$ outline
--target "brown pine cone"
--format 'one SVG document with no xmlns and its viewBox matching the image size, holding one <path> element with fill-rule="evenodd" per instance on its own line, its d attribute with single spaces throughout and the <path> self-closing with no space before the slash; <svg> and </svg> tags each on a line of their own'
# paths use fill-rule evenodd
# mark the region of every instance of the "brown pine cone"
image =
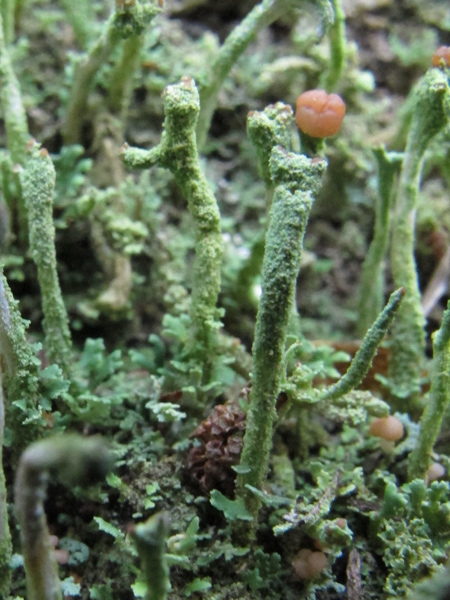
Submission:
<svg viewBox="0 0 450 600">
<path fill-rule="evenodd" d="M 231 467 L 239 463 L 246 415 L 238 405 L 233 403 L 228 403 L 224 405 L 217 405 L 207 419 L 200 423 L 191 436 L 199 440 L 200 444 L 192 447 L 188 456 L 188 467 L 190 475 L 203 492 L 207 493 L 213 489 L 217 489 L 227 496 L 232 497 L 234 492 L 234 483 L 236 474 Z"/>
</svg>

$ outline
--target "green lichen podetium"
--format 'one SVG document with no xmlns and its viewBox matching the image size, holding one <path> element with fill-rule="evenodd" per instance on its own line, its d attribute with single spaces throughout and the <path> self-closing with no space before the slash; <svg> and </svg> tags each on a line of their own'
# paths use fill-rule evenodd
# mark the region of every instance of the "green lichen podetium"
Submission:
<svg viewBox="0 0 450 600">
<path fill-rule="evenodd" d="M 95 14 L 92 3 L 88 0 L 77 0 L 77 2 L 73 2 L 70 0 L 62 0 L 61 2 L 67 14 L 67 18 L 73 30 L 76 39 L 81 48 L 85 49 L 88 45 L 92 35 Z"/>
<path fill-rule="evenodd" d="M 7 499 L 7 494 L 5 478 L 3 468 L 3 453 L 4 431 L 4 419 L 5 411 L 2 388 L 0 379 L 0 595 L 2 598 L 7 596 L 10 588 L 11 569 L 9 564 L 12 554 L 11 536 L 8 524 Z"/>
<path fill-rule="evenodd" d="M 431 387 L 428 401 L 420 421 L 420 432 L 416 446 L 409 457 L 408 472 L 408 479 L 425 478 L 430 462 L 432 451 L 440 431 L 444 415 L 450 403 L 450 304 L 448 304 L 440 329 L 434 334 L 433 351 L 433 363 L 431 377 Z"/>
<path fill-rule="evenodd" d="M 102 481 L 111 469 L 112 464 L 109 452 L 104 442 L 99 437 L 85 438 L 74 434 L 52 437 L 34 444 L 27 448 L 21 456 L 15 482 L 15 511 L 20 527 L 22 552 L 27 580 L 27 600 L 62 600 L 62 592 L 54 550 L 50 540 L 44 508 L 47 492 L 48 474 L 54 475 L 67 486 L 87 486 Z"/>
<path fill-rule="evenodd" d="M 24 446 L 37 438 L 41 432 L 40 414 L 41 410 L 38 404 L 39 372 L 40 361 L 34 354 L 31 346 L 26 339 L 26 326 L 20 314 L 17 301 L 13 297 L 11 291 L 0 267 L 0 354 L 2 361 L 3 382 L 6 399 L 7 426 L 13 433 L 14 452 L 19 452 Z"/>
<path fill-rule="evenodd" d="M 382 310 L 385 290 L 385 266 L 388 249 L 390 234 L 392 199 L 392 192 L 395 178 L 400 168 L 402 158 L 402 154 L 397 152 L 386 152 L 384 147 L 375 148 L 373 153 L 377 161 L 378 167 L 378 196 L 375 206 L 375 219 L 373 236 L 362 270 L 359 295 L 358 316 L 358 334 L 362 337 Z"/>
<path fill-rule="evenodd" d="M 12 43 L 14 39 L 15 13 L 15 0 L 0 0 L 0 7 L 1 15 L 3 23 L 3 31 L 6 45 L 8 45 Z"/>
<path fill-rule="evenodd" d="M 149 518 L 146 522 L 137 525 L 132 534 L 139 555 L 141 560 L 141 569 L 146 582 L 147 588 L 145 600 L 165 600 L 170 589 L 169 572 L 166 557 L 166 543 L 169 531 L 169 518 L 167 513 L 157 513 Z"/>
<path fill-rule="evenodd" d="M 247 134 L 255 149 L 256 153 L 259 174 L 266 186 L 266 201 L 267 211 L 269 210 L 273 194 L 273 184 L 269 164 L 271 152 L 274 146 L 279 145 L 290 151 L 291 147 L 293 116 L 292 107 L 281 102 L 275 104 L 267 106 L 263 111 L 249 111 L 247 119 Z M 241 306 L 247 304 L 252 305 L 253 283 L 256 277 L 260 275 L 264 252 L 265 230 L 263 226 L 259 234 L 253 243 L 250 255 L 244 263 L 237 276 L 232 295 Z"/>
<path fill-rule="evenodd" d="M 150 151 L 127 147 L 123 148 L 123 158 L 127 166 L 134 168 L 146 168 L 156 165 L 169 169 L 187 200 L 189 210 L 194 222 L 195 230 L 195 249 L 194 276 L 191 300 L 191 316 L 194 331 L 190 352 L 203 366 L 202 383 L 209 383 L 212 371 L 216 333 L 219 326 L 217 304 L 221 280 L 222 240 L 219 208 L 211 188 L 202 171 L 198 156 L 195 130 L 199 112 L 199 97 L 195 82 L 186 76 L 179 84 L 168 86 L 163 94 L 165 116 L 164 129 L 160 144 Z"/>
<path fill-rule="evenodd" d="M 330 43 L 330 54 L 329 67 L 322 77 L 320 87 L 324 87 L 329 94 L 335 90 L 346 64 L 346 48 L 347 46 L 345 20 L 345 13 L 342 4 L 342 0 L 332 0 L 334 15 L 334 21 L 329 28 L 328 35 Z"/>
<path fill-rule="evenodd" d="M 29 138 L 27 119 L 21 95 L 20 86 L 14 71 L 9 50 L 4 32 L 4 25 L 2 15 L 0 11 L 0 101 L 5 125 L 9 157 L 12 165 L 23 165 L 26 159 L 26 145 Z M 26 223 L 26 213 L 23 203 L 23 199 L 20 190 L 15 190 L 17 195 L 16 205 L 9 208 L 15 211 L 19 227 L 19 240 L 25 244 L 27 232 Z M 10 173 L 15 185 L 18 186 L 17 174 Z"/>
<path fill-rule="evenodd" d="M 161 7 L 148 2 L 136 2 L 125 3 L 113 13 L 107 22 L 100 36 L 81 60 L 76 69 L 63 129 L 64 140 L 67 145 L 79 143 L 87 106 L 88 97 L 98 71 L 103 67 L 116 47 L 121 41 L 134 37 L 140 36 L 155 16 L 161 12 Z M 128 79 L 126 71 L 123 78 Z M 118 77 L 117 72 L 114 77 Z"/>
<path fill-rule="evenodd" d="M 322 400 L 334 401 L 348 393 L 352 390 L 359 386 L 370 368 L 372 361 L 381 342 L 392 322 L 400 306 L 405 294 L 403 287 L 391 294 L 390 298 L 386 306 L 375 321 L 366 334 L 360 348 L 356 354 L 347 371 L 338 382 L 329 387 L 320 398 Z"/>
<path fill-rule="evenodd" d="M 28 216 L 29 234 L 29 240 L 31 255 L 37 267 L 37 274 L 41 293 L 43 314 L 43 326 L 45 337 L 45 347 L 49 360 L 59 365 L 65 375 L 69 375 L 72 356 L 71 351 L 71 337 L 69 327 L 68 317 L 60 289 L 56 263 L 55 238 L 55 230 L 53 220 L 53 195 L 56 176 L 54 166 L 46 149 L 40 149 L 37 143 L 30 148 L 30 155 L 27 161 L 25 169 L 20 173 L 20 178 Z"/>
<path fill-rule="evenodd" d="M 217 102 L 220 90 L 232 67 L 258 33 L 260 31 L 293 9 L 300 8 L 303 4 L 303 0 L 263 0 L 260 4 L 256 5 L 243 21 L 235 28 L 227 38 L 210 68 L 205 85 L 201 89 L 201 110 L 197 128 L 197 139 L 199 149 L 203 148 Z M 324 15 L 329 15 L 331 7 L 328 0 L 314 0 Z"/>
<path fill-rule="evenodd" d="M 391 266 L 395 286 L 404 288 L 406 293 L 393 327 L 392 336 L 392 348 L 389 372 L 392 394 L 403 406 L 406 398 L 412 409 L 417 405 L 425 347 L 425 319 L 422 308 L 414 252 L 416 208 L 421 172 L 425 150 L 433 137 L 447 125 L 450 112 L 450 96 L 447 76 L 441 69 L 433 68 L 428 71 L 415 90 L 415 103 L 401 170 L 392 223 L 391 258 Z"/>
<path fill-rule="evenodd" d="M 277 104 L 267 106 L 263 111 L 250 111 L 247 120 L 247 132 L 248 136 L 255 148 L 257 157 L 259 175 L 263 180 L 267 189 L 272 189 L 273 185 L 270 167 L 270 159 L 272 150 L 275 146 L 279 145 L 288 150 L 291 150 L 291 127 L 293 123 L 293 112 L 290 106 L 280 102 L 275 103 Z"/>
<path fill-rule="evenodd" d="M 253 349 L 254 366 L 250 399 L 241 465 L 250 468 L 248 472 L 239 474 L 237 481 L 237 495 L 244 500 L 247 508 L 254 518 L 253 527 L 255 527 L 260 504 L 259 498 L 246 488 L 247 484 L 261 490 L 266 478 L 272 444 L 273 425 L 276 418 L 275 404 L 283 378 L 283 359 L 288 323 L 294 301 L 295 286 L 300 264 L 305 229 L 313 200 L 321 185 L 321 179 L 327 164 L 325 160 L 309 159 L 304 156 L 290 153 L 278 146 L 273 149 L 270 161 L 271 173 L 275 188 L 269 221 L 262 272 L 262 294 L 258 311 Z"/>
</svg>

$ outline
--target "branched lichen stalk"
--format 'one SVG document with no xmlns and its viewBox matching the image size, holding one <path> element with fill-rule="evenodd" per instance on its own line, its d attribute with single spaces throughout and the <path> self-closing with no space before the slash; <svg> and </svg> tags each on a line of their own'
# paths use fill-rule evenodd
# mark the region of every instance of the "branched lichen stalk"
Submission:
<svg viewBox="0 0 450 600">
<path fill-rule="evenodd" d="M 374 155 L 378 164 L 378 196 L 375 207 L 375 219 L 373 236 L 362 270 L 359 296 L 358 334 L 362 337 L 380 313 L 382 309 L 384 296 L 384 273 L 390 233 L 392 188 L 401 163 L 402 154 L 395 152 L 387 152 L 381 147 L 374 150 Z"/>
<path fill-rule="evenodd" d="M 450 96 L 447 75 L 440 69 L 434 68 L 429 70 L 415 90 L 415 104 L 401 171 L 392 226 L 391 255 L 391 266 L 395 286 L 405 288 L 406 296 L 399 310 L 393 327 L 391 355 L 389 370 L 391 381 L 393 396 L 399 398 L 407 398 L 413 407 L 420 390 L 420 382 L 425 346 L 425 319 L 422 308 L 414 252 L 416 210 L 422 163 L 425 151 L 431 139 L 447 124 L 450 111 Z"/>
<path fill-rule="evenodd" d="M 433 351 L 433 363 L 431 377 L 431 387 L 427 404 L 420 421 L 420 431 L 416 447 L 409 456 L 408 477 L 410 481 L 417 478 L 425 478 L 434 445 L 440 432 L 444 415 L 450 403 L 450 302 L 445 312 L 440 329 L 434 334 Z"/>
<path fill-rule="evenodd" d="M 7 597 L 10 590 L 11 569 L 10 564 L 12 553 L 12 548 L 10 532 L 8 523 L 7 502 L 7 495 L 5 478 L 3 468 L 3 443 L 4 439 L 5 411 L 3 396 L 2 383 L 0 378 L 0 595 L 2 598 Z"/>
<path fill-rule="evenodd" d="M 54 166 L 46 149 L 39 149 L 39 145 L 32 145 L 30 149 L 30 155 L 25 168 L 20 175 L 21 182 L 28 215 L 30 251 L 37 268 L 38 279 L 41 292 L 42 306 L 44 316 L 43 325 L 45 336 L 45 345 L 49 360 L 58 364 L 67 376 L 70 370 L 71 360 L 71 337 L 69 327 L 68 317 L 60 289 L 56 263 L 55 238 L 55 230 L 53 220 L 53 195 L 56 176 Z"/>
<path fill-rule="evenodd" d="M 279 145 L 287 150 L 291 150 L 291 143 L 293 119 L 293 112 L 291 107 L 281 102 L 277 102 L 276 104 L 267 106 L 263 111 L 249 111 L 247 119 L 247 133 L 256 151 L 259 174 L 268 189 L 272 189 L 273 185 L 270 167 L 270 159 L 272 150 L 275 146 Z"/>
<path fill-rule="evenodd" d="M 65 120 L 64 131 L 64 139 L 66 144 L 74 144 L 79 142 L 84 119 L 86 115 L 87 101 L 97 73 L 107 60 L 118 43 L 123 39 L 141 35 L 145 28 L 156 15 L 161 11 L 160 7 L 148 4 L 143 4 L 136 0 L 135 2 L 124 4 L 121 10 L 117 9 L 107 22 L 101 35 L 88 52 L 81 60 L 76 69 Z"/>
<path fill-rule="evenodd" d="M 249 111 L 247 118 L 247 134 L 255 149 L 256 153 L 259 174 L 266 186 L 266 204 L 268 213 L 273 195 L 273 184 L 271 176 L 269 163 L 272 150 L 275 146 L 279 145 L 288 150 L 291 149 L 293 114 L 292 107 L 278 101 L 276 104 L 267 106 L 263 111 Z M 241 268 L 238 273 L 232 293 L 239 305 L 243 306 L 245 302 L 252 305 L 252 287 L 255 277 L 259 277 L 264 254 L 265 231 L 263 227 L 251 248 L 250 255 Z"/>
<path fill-rule="evenodd" d="M 209 383 L 213 362 L 215 334 L 218 326 L 217 313 L 217 302 L 220 289 L 222 250 L 222 241 L 219 209 L 211 188 L 202 171 L 198 156 L 195 131 L 199 110 L 199 96 L 194 81 L 190 78 L 183 78 L 180 84 L 168 86 L 163 95 L 165 112 L 164 131 L 159 145 L 150 151 L 124 147 L 123 152 L 124 163 L 133 168 L 143 168 L 159 165 L 170 170 L 187 200 L 189 210 L 195 224 L 195 248 L 194 277 L 191 302 L 191 312 L 194 329 L 193 352 L 203 365 L 203 383 Z"/>
<path fill-rule="evenodd" d="M 157 513 L 149 518 L 145 523 L 138 524 L 134 529 L 132 534 L 141 562 L 141 569 L 147 585 L 147 589 L 145 600 L 165 600 L 170 589 L 169 572 L 166 557 L 166 543 L 169 531 L 169 518 L 167 513 Z"/>
<path fill-rule="evenodd" d="M 405 294 L 404 289 L 399 289 L 391 294 L 389 301 L 384 309 L 366 334 L 360 348 L 353 359 L 347 371 L 337 383 L 328 388 L 321 398 L 321 400 L 334 400 L 346 394 L 358 386 L 362 382 L 370 367 L 379 345 L 389 328 Z"/>
<path fill-rule="evenodd" d="M 276 416 L 275 406 L 283 376 L 283 358 L 288 322 L 294 300 L 295 285 L 300 264 L 305 229 L 313 200 L 321 185 L 321 177 L 326 168 L 326 160 L 311 160 L 301 155 L 289 153 L 279 146 L 272 150 L 270 164 L 275 190 L 269 219 L 262 273 L 262 294 L 257 317 L 253 355 L 254 363 L 251 392 L 241 464 L 249 468 L 249 472 L 238 475 L 237 493 L 245 502 L 247 508 L 252 514 L 256 523 L 260 501 L 246 486 L 250 485 L 261 490 L 266 478 L 272 441 L 273 427 Z"/>
<path fill-rule="evenodd" d="M 111 468 L 111 460 L 108 449 L 99 437 L 86 438 L 76 435 L 66 435 L 46 439 L 30 446 L 22 455 L 17 472 L 15 486 L 15 511 L 20 527 L 22 552 L 27 580 L 27 600 L 62 600 L 62 592 L 58 574 L 58 567 L 49 535 L 44 507 L 47 491 L 48 475 L 52 474 L 68 486 L 86 486 L 102 481 Z"/>
<path fill-rule="evenodd" d="M 260 31 L 271 24 L 290 10 L 298 7 L 302 4 L 302 0 L 263 0 L 260 4 L 256 5 L 240 24 L 234 28 L 221 47 L 217 56 L 210 67 L 207 83 L 202 87 L 200 96 L 201 100 L 201 111 L 197 128 L 197 138 L 199 149 L 203 148 L 217 102 L 218 96 L 221 88 L 232 67 L 258 33 Z M 319 1 L 319 5 L 324 3 Z"/>
</svg>

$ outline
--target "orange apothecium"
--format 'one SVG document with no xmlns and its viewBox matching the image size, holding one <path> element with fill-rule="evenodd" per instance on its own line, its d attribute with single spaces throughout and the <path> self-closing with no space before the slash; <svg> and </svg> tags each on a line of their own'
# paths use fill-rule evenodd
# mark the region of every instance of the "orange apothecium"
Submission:
<svg viewBox="0 0 450 600">
<path fill-rule="evenodd" d="M 446 46 L 441 46 L 433 53 L 432 58 L 432 64 L 434 67 L 438 67 L 445 63 L 448 68 L 450 65 L 450 47 Z"/>
<path fill-rule="evenodd" d="M 297 101 L 295 119 L 300 130 L 311 137 L 322 138 L 334 135 L 340 130 L 346 109 L 345 104 L 341 97 L 335 93 L 329 94 L 324 90 L 319 89 L 306 91 L 298 97 Z"/>
</svg>

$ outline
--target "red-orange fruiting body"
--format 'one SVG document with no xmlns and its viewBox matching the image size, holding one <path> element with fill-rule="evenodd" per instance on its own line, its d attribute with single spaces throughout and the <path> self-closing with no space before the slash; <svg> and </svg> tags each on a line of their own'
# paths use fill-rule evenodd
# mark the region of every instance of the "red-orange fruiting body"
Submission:
<svg viewBox="0 0 450 600">
<path fill-rule="evenodd" d="M 300 130 L 311 137 L 320 138 L 328 137 L 336 134 L 341 128 L 346 109 L 345 104 L 341 97 L 336 94 L 328 94 L 323 90 L 310 90 L 300 95 L 297 100 L 295 119 Z"/>
<path fill-rule="evenodd" d="M 391 415 L 384 418 L 377 418 L 372 421 L 370 425 L 370 434 L 388 441 L 396 441 L 402 438 L 404 433 L 403 423 L 396 417 Z"/>
<path fill-rule="evenodd" d="M 433 53 L 432 58 L 432 64 L 434 67 L 438 67 L 442 65 L 442 61 L 447 67 L 450 67 L 450 47 L 446 46 L 441 46 Z"/>
</svg>

